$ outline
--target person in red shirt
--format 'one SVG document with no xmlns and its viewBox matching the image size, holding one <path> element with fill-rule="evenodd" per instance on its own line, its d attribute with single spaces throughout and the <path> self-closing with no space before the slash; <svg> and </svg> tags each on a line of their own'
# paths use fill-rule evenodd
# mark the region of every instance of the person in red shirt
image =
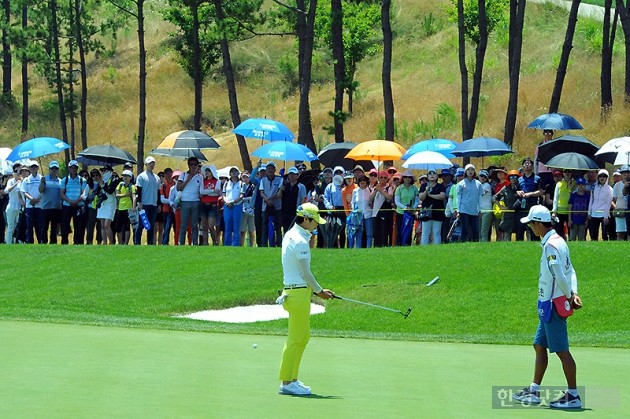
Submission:
<svg viewBox="0 0 630 419">
<path fill-rule="evenodd" d="M 202 233 L 203 245 L 209 245 L 208 232 L 214 245 L 218 245 L 218 236 L 216 226 L 219 213 L 219 199 L 221 196 L 221 182 L 218 178 L 217 170 L 214 165 L 203 166 L 204 179 L 200 189 L 200 217 L 202 224 Z"/>
<path fill-rule="evenodd" d="M 162 219 L 163 223 L 163 232 L 160 239 L 162 245 L 168 245 L 171 228 L 174 224 L 174 213 L 169 201 L 170 193 L 171 188 L 175 185 L 173 178 L 173 172 L 172 168 L 168 167 L 164 171 L 164 176 L 161 183 L 159 193 L 160 197 Z"/>
</svg>

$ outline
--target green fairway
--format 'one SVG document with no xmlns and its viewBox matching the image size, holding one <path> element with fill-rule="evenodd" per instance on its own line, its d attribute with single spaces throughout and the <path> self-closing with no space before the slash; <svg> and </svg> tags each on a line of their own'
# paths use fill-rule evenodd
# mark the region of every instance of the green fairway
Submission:
<svg viewBox="0 0 630 419">
<path fill-rule="evenodd" d="M 136 246 L 4 246 L 3 256 L 12 262 L 4 267 L 0 284 L 0 319 L 87 324 L 176 330 L 278 335 L 286 333 L 286 323 L 282 321 L 235 324 L 198 321 L 171 317 L 176 314 L 264 303 L 272 305 L 282 284 L 280 248 L 264 248 Z M 412 306 L 413 310 L 407 321 L 395 314 L 338 300 L 326 302 L 326 315 L 313 317 L 313 333 L 317 336 L 476 343 L 529 344 L 535 321 L 540 245 L 532 242 L 511 243 L 471 243 L 443 246 L 420 246 L 372 249 L 313 249 L 313 272 L 323 285 L 343 296 L 403 310 Z M 570 321 L 570 335 L 575 345 L 630 348 L 630 312 L 618 309 L 618 296 L 630 295 L 630 286 L 621 261 L 626 260 L 630 246 L 624 242 L 571 242 L 570 246 L 584 307 Z M 436 276 L 442 278 L 430 288 L 424 285 Z M 78 267 L 67 269 L 74 260 Z"/>
<path fill-rule="evenodd" d="M 306 352 L 300 379 L 313 387 L 314 397 L 298 398 L 277 395 L 277 371 L 284 338 L 277 336 L 221 334 L 2 321 L 0 325 L 0 376 L 3 386 L 0 396 L 0 417 L 337 417 L 341 418 L 356 417 L 538 417 L 550 409 L 541 407 L 514 410 L 492 409 L 492 386 L 525 386 L 531 381 L 534 351 L 528 346 L 482 345 L 345 339 L 313 338 Z M 627 372 L 630 368 L 630 351 L 626 349 L 575 348 L 579 383 L 586 388 L 584 414 L 593 417 L 622 417 L 629 409 Z M 565 385 L 559 362 L 552 357 L 544 385 Z"/>
</svg>

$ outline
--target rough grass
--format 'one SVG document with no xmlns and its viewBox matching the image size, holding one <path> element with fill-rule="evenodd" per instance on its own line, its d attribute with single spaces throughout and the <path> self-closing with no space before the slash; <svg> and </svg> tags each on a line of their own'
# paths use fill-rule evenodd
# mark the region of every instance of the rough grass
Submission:
<svg viewBox="0 0 630 419">
<path fill-rule="evenodd" d="M 3 269 L 3 278 L 0 282 L 0 319 L 64 322 L 147 328 L 270 334 L 285 333 L 286 320 L 241 325 L 216 323 L 177 318 L 171 315 L 209 309 L 273 302 L 282 283 L 279 249 L 210 248 L 58 246 L 5 246 L 3 256 L 12 262 Z M 358 250 L 314 250 L 313 269 L 322 284 L 343 296 L 403 310 L 412 307 L 413 311 L 407 321 L 397 314 L 341 301 L 326 302 L 327 314 L 312 318 L 315 334 L 326 336 L 397 339 L 401 340 L 528 344 L 537 320 L 535 307 L 540 247 L 536 243 L 520 242 Z M 572 258 L 578 274 L 580 291 L 586 306 L 569 321 L 573 343 L 584 346 L 629 347 L 628 314 L 617 309 L 618 297 L 630 293 L 621 262 L 627 257 L 627 243 L 609 242 L 571 243 Z M 432 288 L 424 285 L 436 276 L 442 277 Z"/>
<path fill-rule="evenodd" d="M 397 0 L 393 7 L 395 40 L 392 78 L 398 127 L 432 121 L 436 107 L 444 103 L 460 113 L 460 90 L 456 25 L 448 20 L 445 10 L 451 1 L 418 2 L 414 0 Z M 522 156 L 532 155 L 540 132 L 527 129 L 527 124 L 538 115 L 547 111 L 563 40 L 568 12 L 548 5 L 531 3 L 527 7 L 518 120 L 514 147 L 517 155 L 483 160 L 485 164 L 501 162 L 514 167 Z M 575 115 L 585 128 L 582 134 L 599 144 L 630 131 L 630 123 L 623 105 L 623 36 L 620 31 L 617 37 L 613 74 L 614 108 L 605 123 L 600 120 L 599 77 L 600 55 L 598 48 L 599 23 L 580 18 L 559 111 Z M 111 143 L 135 152 L 137 125 L 137 73 L 135 32 L 130 29 L 119 39 L 117 53 L 113 58 L 91 63 L 88 126 L 88 144 Z M 233 59 L 238 72 L 240 109 L 243 117 L 264 116 L 281 120 L 296 132 L 298 99 L 295 95 L 284 98 L 277 63 L 281 56 L 293 52 L 294 39 L 287 37 L 266 37 L 233 44 Z M 177 65 L 165 42 L 171 27 L 151 13 L 147 32 L 148 58 L 148 88 L 146 153 L 156 146 L 167 133 L 184 128 L 193 111 L 193 92 L 191 80 Z M 507 23 L 492 34 L 486 59 L 480 116 L 475 134 L 502 138 L 507 98 Z M 362 141 L 377 138 L 382 119 L 381 56 L 369 57 L 360 65 L 357 76 L 360 86 L 356 97 L 354 116 L 345 123 L 346 138 L 351 141 Z M 228 124 L 221 123 L 230 112 L 223 79 L 218 71 L 204 86 L 204 112 L 210 123 L 205 129 L 216 135 L 227 133 L 221 149 L 207 156 L 218 166 L 242 164 Z M 33 76 L 31 135 L 60 135 L 54 105 L 54 96 L 41 81 Z M 311 94 L 312 123 L 317 143 L 324 145 L 333 139 L 320 128 L 330 125 L 328 113 L 332 108 L 333 90 L 331 83 L 314 84 Z M 11 146 L 19 141 L 19 111 L 13 111 L 0 115 L 0 144 Z M 317 80 L 331 80 L 332 65 L 324 54 L 317 57 L 315 71 Z M 459 126 L 436 132 L 437 136 L 460 140 Z M 438 31 L 427 35 L 426 20 L 430 14 Z M 183 163 L 160 157 L 160 165 L 179 166 Z M 251 151 L 258 145 L 248 142 Z M 14 82 L 20 83 L 17 71 Z M 474 53 L 469 47 L 469 58 Z"/>
</svg>

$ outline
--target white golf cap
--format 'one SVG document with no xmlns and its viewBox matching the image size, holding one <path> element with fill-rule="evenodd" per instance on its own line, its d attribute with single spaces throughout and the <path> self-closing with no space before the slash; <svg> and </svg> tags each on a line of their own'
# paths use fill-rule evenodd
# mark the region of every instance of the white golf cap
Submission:
<svg viewBox="0 0 630 419">
<path fill-rule="evenodd" d="M 607 177 L 609 177 L 609 173 L 608 170 L 604 169 L 600 169 L 598 172 L 598 176 L 605 175 Z"/>
<path fill-rule="evenodd" d="M 297 168 L 296 167 L 292 167 L 288 170 L 288 174 L 298 174 L 299 172 Z"/>
<path fill-rule="evenodd" d="M 54 160 L 49 163 L 49 168 L 59 168 L 60 166 L 58 162 Z"/>
<path fill-rule="evenodd" d="M 77 160 L 70 160 L 68 164 L 68 167 L 79 167 L 79 164 Z"/>
<path fill-rule="evenodd" d="M 472 164 L 470 163 L 466 165 L 464 169 L 466 172 L 466 170 L 471 169 L 476 170 L 475 166 Z"/>
<path fill-rule="evenodd" d="M 123 176 L 128 176 L 133 177 L 133 172 L 129 170 L 123 170 L 122 175 Z"/>
<path fill-rule="evenodd" d="M 525 224 L 532 221 L 539 222 L 551 222 L 551 214 L 549 210 L 544 206 L 540 205 L 536 205 L 530 208 L 529 213 L 526 217 L 521 218 L 521 223 Z"/>
<path fill-rule="evenodd" d="M 148 164 L 156 162 L 155 158 L 152 156 L 147 156 L 145 160 L 145 164 Z"/>
</svg>

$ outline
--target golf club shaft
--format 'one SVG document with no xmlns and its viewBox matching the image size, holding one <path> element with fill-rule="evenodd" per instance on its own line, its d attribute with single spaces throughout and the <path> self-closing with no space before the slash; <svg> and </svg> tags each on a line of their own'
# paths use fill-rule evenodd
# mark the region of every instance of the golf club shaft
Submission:
<svg viewBox="0 0 630 419">
<path fill-rule="evenodd" d="M 358 304 L 364 305 L 389 311 L 398 313 L 404 316 L 405 315 L 402 311 L 382 306 L 369 303 L 352 299 L 351 298 L 343 297 L 335 294 L 334 298 L 351 302 Z"/>
</svg>

